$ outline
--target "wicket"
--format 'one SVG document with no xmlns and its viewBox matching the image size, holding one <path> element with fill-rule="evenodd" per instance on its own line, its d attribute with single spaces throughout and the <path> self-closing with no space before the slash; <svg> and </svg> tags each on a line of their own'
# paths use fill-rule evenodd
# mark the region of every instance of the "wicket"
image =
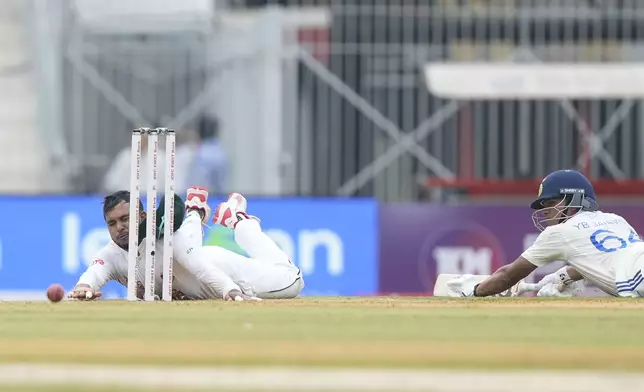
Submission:
<svg viewBox="0 0 644 392">
<path fill-rule="evenodd" d="M 130 198 L 129 221 L 136 224 L 131 224 L 129 233 L 128 266 L 127 297 L 129 301 L 140 300 L 137 296 L 137 278 L 139 239 L 139 215 L 142 142 L 142 136 L 148 136 L 148 159 L 146 180 L 147 184 L 146 209 L 147 213 L 146 224 L 146 244 L 144 284 L 143 301 L 155 301 L 156 273 L 156 264 L 157 218 L 156 214 L 157 202 L 157 171 L 159 147 L 159 135 L 165 136 L 166 145 L 165 180 L 165 206 L 163 222 L 164 240 L 163 250 L 162 291 L 161 299 L 165 301 L 172 301 L 173 252 L 175 160 L 175 130 L 166 128 L 137 128 L 132 131 L 130 187 Z"/>
</svg>

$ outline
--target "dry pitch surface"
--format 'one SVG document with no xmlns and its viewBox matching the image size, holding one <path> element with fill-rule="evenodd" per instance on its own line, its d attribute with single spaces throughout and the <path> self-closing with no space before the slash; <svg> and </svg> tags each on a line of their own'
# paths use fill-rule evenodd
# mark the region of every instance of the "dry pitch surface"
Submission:
<svg viewBox="0 0 644 392">
<path fill-rule="evenodd" d="M 301 377 L 309 383 L 298 388 L 309 391 L 329 389 L 335 378 L 336 390 L 355 390 L 355 384 L 342 385 L 341 378 L 331 368 L 375 368 L 416 369 L 412 375 L 380 370 L 374 374 L 403 379 L 425 377 L 425 383 L 387 389 L 387 381 L 363 374 L 362 383 L 371 382 L 385 390 L 422 390 L 417 386 L 444 379 L 442 387 L 434 385 L 431 390 L 460 390 L 469 378 L 479 389 L 487 382 L 500 391 L 501 380 L 474 380 L 472 375 L 425 373 L 426 369 L 488 369 L 507 380 L 509 376 L 498 372 L 510 369 L 565 369 L 639 372 L 644 370 L 644 301 L 608 299 L 454 299 L 388 297 L 384 298 L 308 298 L 286 301 L 265 301 L 261 303 L 230 303 L 216 302 L 130 303 L 118 301 L 45 303 L 0 303 L 0 363 L 0 384 L 9 382 L 8 375 L 29 374 L 33 383 L 37 379 L 55 384 L 74 381 L 72 375 L 65 379 L 42 373 L 40 364 L 76 363 L 102 365 L 140 365 L 165 367 L 167 373 L 193 371 L 195 366 L 218 365 L 252 367 L 257 371 L 265 371 L 265 366 L 322 367 L 318 382 L 310 375 L 302 376 L 307 370 L 289 370 L 293 380 Z M 229 387 L 202 380 L 195 388 Z M 201 375 L 176 374 L 174 378 L 189 377 L 196 382 Z M 113 368 L 100 367 L 86 372 L 114 372 Z M 644 390 L 644 384 L 625 384 L 632 390 Z M 601 387 L 601 380 L 593 380 L 588 388 Z M 446 389 L 448 379 L 462 381 Z M 68 370 L 74 366 L 57 369 L 59 376 Z M 639 376 L 631 374 L 632 382 L 640 382 Z M 249 383 L 245 390 L 260 388 Z M 20 368 L 11 368 L 16 363 L 27 364 Z M 556 390 L 551 381 L 548 391 Z M 351 377 L 361 374 L 355 369 Z"/>
</svg>

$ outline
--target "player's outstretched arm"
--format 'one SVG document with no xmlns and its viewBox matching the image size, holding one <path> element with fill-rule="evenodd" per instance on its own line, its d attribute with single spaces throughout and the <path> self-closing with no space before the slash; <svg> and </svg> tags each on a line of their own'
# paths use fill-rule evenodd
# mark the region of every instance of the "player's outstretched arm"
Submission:
<svg viewBox="0 0 644 392">
<path fill-rule="evenodd" d="M 512 263 L 498 269 L 494 274 L 484 281 L 472 288 L 471 296 L 484 297 L 498 294 L 509 289 L 526 277 L 538 267 L 521 256 Z M 467 296 L 471 293 L 463 293 Z"/>
<path fill-rule="evenodd" d="M 511 264 L 501 267 L 490 277 L 476 286 L 472 287 L 471 292 L 464 293 L 464 295 L 479 296 L 483 297 L 498 294 L 511 288 L 522 279 L 526 277 L 537 268 L 555 260 L 565 259 L 563 253 L 564 245 L 562 241 L 563 236 L 557 231 L 556 227 L 547 227 L 537 238 L 534 243 L 527 249 Z"/>
<path fill-rule="evenodd" d="M 68 298 L 82 300 L 91 300 L 100 298 L 102 294 L 99 290 L 109 281 L 115 279 L 116 273 L 113 263 L 110 262 L 100 255 L 94 258 L 94 261 L 81 276 L 75 286 L 68 295 Z"/>
</svg>

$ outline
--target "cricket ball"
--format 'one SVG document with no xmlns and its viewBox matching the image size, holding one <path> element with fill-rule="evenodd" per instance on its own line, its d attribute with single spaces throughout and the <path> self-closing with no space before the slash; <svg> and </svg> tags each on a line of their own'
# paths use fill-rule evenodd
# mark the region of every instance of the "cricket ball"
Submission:
<svg viewBox="0 0 644 392">
<path fill-rule="evenodd" d="M 52 284 L 47 290 L 47 297 L 50 301 L 55 303 L 60 301 L 64 298 L 65 292 L 64 288 L 61 285 L 57 284 Z"/>
</svg>

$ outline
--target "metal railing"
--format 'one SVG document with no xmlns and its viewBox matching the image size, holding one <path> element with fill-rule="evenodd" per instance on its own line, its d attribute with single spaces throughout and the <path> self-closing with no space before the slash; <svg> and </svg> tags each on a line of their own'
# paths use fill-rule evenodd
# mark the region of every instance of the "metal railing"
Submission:
<svg viewBox="0 0 644 392">
<path fill-rule="evenodd" d="M 637 100 L 511 101 L 450 101 L 429 94 L 421 70 L 429 61 L 600 62 L 641 61 L 644 56 L 644 1 L 626 1 L 412 0 L 399 2 L 343 0 L 228 1 L 224 2 L 231 12 L 274 3 L 292 9 L 316 8 L 330 11 L 331 19 L 326 26 L 299 26 L 295 42 L 278 47 L 283 63 L 282 89 L 275 86 L 284 130 L 281 140 L 283 186 L 274 189 L 281 194 L 312 195 L 375 196 L 384 200 L 410 200 L 424 196 L 427 178 L 531 179 L 561 167 L 583 167 L 592 177 L 637 179 L 644 178 L 642 122 L 644 106 Z M 223 59 L 216 56 L 225 47 L 225 31 L 215 24 L 209 34 L 177 33 L 150 36 L 93 34 L 75 26 L 72 14 L 65 30 L 63 61 L 63 127 L 68 154 L 81 166 L 77 190 L 96 190 L 93 180 L 101 174 L 119 149 L 127 145 L 129 129 L 174 118 L 179 122 L 165 125 L 180 128 L 191 121 L 208 103 L 197 105 L 193 102 L 211 90 L 226 90 L 247 100 L 248 112 L 237 106 L 238 128 L 222 130 L 235 157 L 244 152 L 243 128 L 259 127 L 272 96 L 265 91 L 253 98 L 252 88 L 229 82 L 262 80 L 263 49 Z M 247 48 L 259 45 L 261 34 L 246 39 Z"/>
<path fill-rule="evenodd" d="M 278 2 L 291 7 L 312 6 L 329 6 L 333 17 L 328 33 L 310 41 L 305 47 L 311 53 L 325 52 L 323 60 L 307 55 L 301 56 L 300 92 L 309 107 L 306 116 L 299 120 L 312 126 L 312 166 L 308 174 L 316 179 L 311 188 L 299 190 L 315 194 L 374 195 L 384 199 L 412 199 L 420 197 L 424 190 L 424 177 L 513 180 L 539 177 L 556 168 L 580 167 L 596 178 L 638 179 L 644 177 L 644 162 L 638 153 L 644 145 L 641 131 L 644 105 L 638 100 L 510 101 L 452 101 L 440 99 L 428 93 L 422 72 L 423 66 L 430 61 L 547 62 L 617 62 L 640 61 L 644 58 L 644 3 L 635 1 L 451 1 L 317 1 L 294 0 Z"/>
</svg>

